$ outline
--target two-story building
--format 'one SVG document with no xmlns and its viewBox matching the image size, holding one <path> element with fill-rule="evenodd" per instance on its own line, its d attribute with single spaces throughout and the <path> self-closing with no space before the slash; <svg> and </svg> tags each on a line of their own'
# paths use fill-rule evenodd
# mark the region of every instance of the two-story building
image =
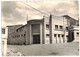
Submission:
<svg viewBox="0 0 80 57">
<path fill-rule="evenodd" d="M 76 25 L 72 22 L 70 21 L 74 21 L 76 24 L 76 20 L 75 20 L 72 18 L 66 15 L 62 16 L 57 16 L 51 15 L 47 17 L 45 16 L 41 19 L 35 19 L 27 21 L 27 24 L 22 26 L 18 28 L 13 32 L 10 34 L 8 35 L 10 35 L 9 42 L 11 44 L 46 44 L 61 43 L 65 43 L 69 41 L 69 27 L 72 25 Z"/>
</svg>

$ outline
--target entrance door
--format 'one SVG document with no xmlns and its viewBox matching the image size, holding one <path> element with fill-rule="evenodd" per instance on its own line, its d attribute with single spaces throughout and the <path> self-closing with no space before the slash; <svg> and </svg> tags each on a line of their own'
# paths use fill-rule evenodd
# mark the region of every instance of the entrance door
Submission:
<svg viewBox="0 0 80 57">
<path fill-rule="evenodd" d="M 40 35 L 33 35 L 33 44 L 40 44 Z"/>
</svg>

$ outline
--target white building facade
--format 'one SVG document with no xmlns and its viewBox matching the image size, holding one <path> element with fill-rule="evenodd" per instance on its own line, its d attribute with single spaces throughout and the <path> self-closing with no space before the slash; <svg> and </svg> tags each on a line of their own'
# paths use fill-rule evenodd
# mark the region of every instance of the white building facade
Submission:
<svg viewBox="0 0 80 57">
<path fill-rule="evenodd" d="M 70 28 L 71 25 L 75 25 L 75 19 L 72 18 L 66 15 L 64 16 L 57 16 L 51 15 L 47 17 L 44 16 L 42 19 L 35 19 L 37 20 L 32 19 L 34 20 L 29 20 L 26 25 L 23 26 L 15 30 L 15 34 L 13 33 L 10 34 L 10 38 L 7 39 L 10 41 L 7 41 L 11 44 L 27 44 L 25 45 L 30 44 L 46 44 L 61 43 L 66 43 L 70 41 L 70 42 L 73 41 L 72 37 L 69 37 L 72 35 L 69 34 Z M 23 36 L 24 34 L 24 38 Z M 68 17 L 65 17 L 66 16 Z"/>
<path fill-rule="evenodd" d="M 54 43 L 66 43 L 67 42 L 68 32 L 68 19 L 64 18 L 66 17 L 56 16 L 52 16 L 48 17 L 44 17 L 44 32 L 45 44 Z"/>
<path fill-rule="evenodd" d="M 2 28 L 2 40 L 1 38 L 2 42 L 1 41 L 2 44 L 1 46 L 2 50 L 1 48 L 2 52 L 2 56 L 6 56 L 7 54 L 7 44 L 8 32 L 8 28 L 6 27 L 4 28 Z"/>
</svg>

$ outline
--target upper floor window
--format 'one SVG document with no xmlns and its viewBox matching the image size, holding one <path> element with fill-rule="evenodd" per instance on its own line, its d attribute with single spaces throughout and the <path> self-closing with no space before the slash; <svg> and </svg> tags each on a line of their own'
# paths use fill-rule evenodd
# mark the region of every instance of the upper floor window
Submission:
<svg viewBox="0 0 80 57">
<path fill-rule="evenodd" d="M 49 37 L 49 34 L 46 34 L 47 37 Z"/>
<path fill-rule="evenodd" d="M 15 37 L 16 39 L 16 36 Z"/>
<path fill-rule="evenodd" d="M 5 29 L 2 28 L 2 34 L 5 34 Z"/>
<path fill-rule="evenodd" d="M 60 29 L 63 29 L 63 26 L 60 26 Z"/>
<path fill-rule="evenodd" d="M 23 34 L 21 34 L 21 37 L 23 37 Z"/>
<path fill-rule="evenodd" d="M 79 32 L 78 33 L 77 31 L 76 36 L 79 37 Z"/>
<path fill-rule="evenodd" d="M 55 25 L 55 29 L 58 29 L 58 25 Z"/>
<path fill-rule="evenodd" d="M 14 38 L 14 36 L 11 37 Z"/>
<path fill-rule="evenodd" d="M 46 25 L 46 29 L 49 29 L 49 25 L 47 23 Z"/>
</svg>

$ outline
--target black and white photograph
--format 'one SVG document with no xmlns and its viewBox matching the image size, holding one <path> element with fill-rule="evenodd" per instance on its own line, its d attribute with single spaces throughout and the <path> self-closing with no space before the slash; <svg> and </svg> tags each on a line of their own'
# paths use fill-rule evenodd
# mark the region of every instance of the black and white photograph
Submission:
<svg viewBox="0 0 80 57">
<path fill-rule="evenodd" d="M 51 0 L 45 0 L 37 1 L 39 0 L 33 1 L 35 0 L 29 1 L 30 0 L 22 1 L 16 1 L 12 0 L 14 1 L 1 1 L 1 50 L 2 56 L 79 56 L 79 37 L 80 39 L 79 34 L 80 36 L 79 31 L 79 1 L 69 0 Z"/>
</svg>

